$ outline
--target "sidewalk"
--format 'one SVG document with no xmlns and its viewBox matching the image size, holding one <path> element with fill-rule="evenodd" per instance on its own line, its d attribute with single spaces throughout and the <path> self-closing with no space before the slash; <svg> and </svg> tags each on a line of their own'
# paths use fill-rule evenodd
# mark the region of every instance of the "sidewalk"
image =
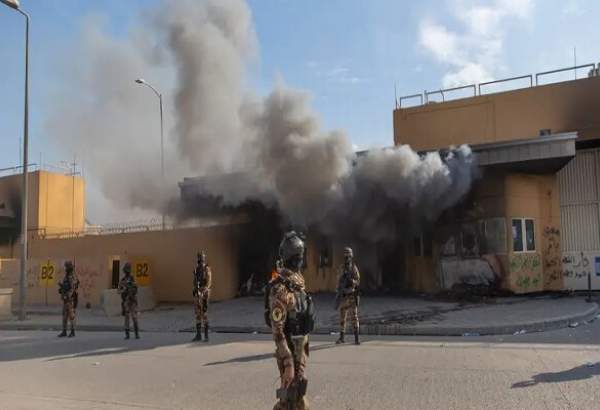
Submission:
<svg viewBox="0 0 600 410">
<path fill-rule="evenodd" d="M 362 297 L 360 310 L 361 334 L 448 336 L 510 334 L 521 331 L 530 332 L 556 329 L 593 320 L 599 312 L 597 303 L 587 303 L 582 296 L 500 297 L 487 303 L 463 304 L 456 302 L 446 302 L 410 297 Z M 219 332 L 269 332 L 263 321 L 263 297 L 246 297 L 223 302 L 212 303 L 209 312 L 212 330 Z M 192 305 L 162 304 L 152 311 L 140 313 L 140 326 L 144 331 L 167 332 L 192 331 L 194 321 Z M 56 307 L 33 306 L 29 308 L 28 320 L 21 322 L 16 320 L 0 322 L 0 330 L 59 330 L 61 326 L 61 309 Z M 78 330 L 121 331 L 123 321 L 120 316 L 106 317 L 101 309 L 79 309 L 77 313 Z M 338 331 L 338 314 L 333 309 L 333 294 L 317 294 L 315 298 L 317 313 L 316 333 L 325 334 Z"/>
</svg>

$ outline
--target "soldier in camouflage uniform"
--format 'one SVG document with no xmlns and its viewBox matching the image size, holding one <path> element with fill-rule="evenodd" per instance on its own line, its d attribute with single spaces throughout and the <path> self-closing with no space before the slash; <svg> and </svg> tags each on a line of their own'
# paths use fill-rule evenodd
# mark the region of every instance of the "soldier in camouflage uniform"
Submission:
<svg viewBox="0 0 600 410">
<path fill-rule="evenodd" d="M 123 270 L 124 276 L 120 281 L 118 287 L 118 291 L 121 295 L 122 301 L 122 315 L 126 318 L 124 319 L 125 333 L 125 339 L 130 339 L 130 316 L 134 326 L 135 338 L 139 339 L 138 313 L 137 292 L 138 288 L 132 275 L 131 274 L 131 263 L 125 263 Z"/>
<path fill-rule="evenodd" d="M 344 264 L 340 266 L 340 272 L 338 280 L 336 302 L 339 306 L 340 316 L 340 338 L 335 342 L 339 344 L 345 342 L 344 338 L 346 327 L 346 321 L 348 313 L 350 313 L 354 332 L 355 342 L 356 346 L 360 344 L 359 337 L 359 327 L 358 310 L 359 300 L 358 289 L 360 282 L 360 273 L 353 261 L 353 250 L 347 246 L 344 250 Z"/>
<path fill-rule="evenodd" d="M 305 282 L 300 270 L 303 262 L 304 248 L 304 241 L 293 231 L 286 234 L 280 245 L 280 254 L 282 261 L 282 267 L 275 278 L 269 284 L 266 289 L 265 316 L 267 323 L 271 327 L 276 349 L 275 356 L 281 379 L 281 388 L 277 390 L 278 402 L 274 405 L 274 410 L 294 409 L 303 410 L 309 408 L 306 395 L 307 380 L 305 376 L 305 371 L 309 350 L 308 333 L 313 330 L 314 322 L 312 300 L 305 290 Z"/>
<path fill-rule="evenodd" d="M 206 255 L 204 251 L 202 251 L 197 254 L 197 265 L 194 271 L 193 287 L 194 307 L 196 322 L 196 335 L 192 341 L 201 341 L 202 324 L 204 327 L 204 343 L 209 341 L 208 337 L 209 325 L 207 313 L 210 294 L 210 290 L 212 282 L 212 273 L 210 267 L 206 262 Z"/>
<path fill-rule="evenodd" d="M 75 337 L 76 306 L 77 308 L 78 295 L 77 291 L 79 286 L 79 281 L 74 271 L 74 264 L 70 261 L 66 261 L 64 265 L 65 272 L 65 276 L 59 284 L 59 293 L 63 302 L 62 323 L 62 331 L 57 337 L 63 337 L 67 336 L 67 325 L 69 321 L 71 325 L 71 330 L 68 337 Z"/>
</svg>

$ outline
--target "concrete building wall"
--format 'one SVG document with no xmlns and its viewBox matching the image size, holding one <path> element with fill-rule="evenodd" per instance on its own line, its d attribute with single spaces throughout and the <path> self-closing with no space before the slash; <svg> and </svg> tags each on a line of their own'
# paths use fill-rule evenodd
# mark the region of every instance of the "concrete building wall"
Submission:
<svg viewBox="0 0 600 410">
<path fill-rule="evenodd" d="M 73 231 L 75 232 L 83 230 L 85 226 L 85 183 L 82 177 L 78 176 L 70 176 L 42 171 L 37 173 L 38 190 L 37 227 L 44 230 L 49 234 L 56 232 Z"/>
<path fill-rule="evenodd" d="M 394 141 L 396 145 L 407 144 L 416 150 L 429 150 L 445 148 L 451 145 L 488 143 L 535 137 L 543 129 L 550 129 L 552 133 L 577 131 L 581 139 L 600 136 L 600 117 L 597 112 L 600 105 L 600 77 L 591 77 L 577 80 L 480 96 L 476 97 L 395 110 L 393 114 L 394 130 Z"/>
<path fill-rule="evenodd" d="M 541 176 L 521 174 L 508 175 L 506 180 L 507 190 L 506 202 L 507 210 L 507 221 L 512 232 L 512 220 L 520 218 L 533 218 L 535 226 L 535 251 L 529 251 L 517 252 L 513 250 L 513 235 L 507 236 L 510 273 L 509 289 L 517 293 L 525 293 L 548 290 L 559 290 L 563 288 L 562 263 L 560 244 L 560 218 L 558 182 L 555 175 L 545 175 Z"/>
<path fill-rule="evenodd" d="M 60 232 L 82 231 L 85 226 L 85 182 L 80 176 L 71 176 L 43 171 L 29 172 L 28 179 L 28 230 L 32 236 Z M 0 177 L 0 202 L 6 202 L 10 207 L 21 208 L 21 192 L 22 174 Z M 0 232 L 0 257 L 7 258 L 17 257 L 19 251 L 17 246 L 19 237 L 5 238 L 4 232 Z M 18 215 L 20 208 L 11 210 Z M 20 218 L 14 222 L 20 226 Z"/>
<path fill-rule="evenodd" d="M 576 158 L 569 163 L 558 175 L 560 184 L 560 194 L 561 222 L 564 239 L 562 243 L 565 284 L 566 289 L 583 290 L 588 288 L 588 274 L 591 280 L 591 287 L 596 290 L 600 289 L 600 149 L 578 150 Z"/>
<path fill-rule="evenodd" d="M 105 235 L 92 235 L 69 239 L 37 239 L 32 241 L 30 247 L 30 263 L 27 278 L 28 287 L 27 302 L 31 304 L 58 304 L 57 282 L 64 276 L 63 266 L 64 260 L 74 260 L 77 273 L 81 282 L 80 302 L 83 306 L 87 303 L 98 307 L 102 290 L 111 288 L 113 260 L 120 260 L 120 267 L 127 261 L 134 265 L 134 276 L 136 272 L 136 265 L 147 266 L 148 270 L 142 275 L 148 286 L 152 286 L 157 302 L 192 302 L 192 273 L 196 263 L 196 252 L 200 249 L 206 250 L 213 273 L 212 300 L 222 300 L 236 297 L 239 284 L 238 269 L 237 265 L 239 224 L 206 228 L 198 228 Z M 0 267 L 0 287 L 13 287 L 16 292 L 14 300 L 18 300 L 18 260 L 4 261 Z M 56 273 L 46 286 L 41 274 L 50 265 Z"/>
<path fill-rule="evenodd" d="M 446 222 L 436 229 L 434 236 L 434 251 L 432 260 L 438 262 L 434 270 L 439 274 L 440 287 L 444 289 L 467 286 L 496 288 L 521 293 L 527 293 L 563 289 L 562 260 L 560 245 L 560 224 L 559 193 L 556 175 L 502 174 L 488 174 L 486 178 L 477 183 L 468 202 L 448 216 Z M 533 222 L 534 248 L 519 250 L 513 247 L 514 234 L 513 220 L 520 224 L 523 236 L 525 233 L 524 223 L 528 220 Z M 420 274 L 427 278 L 429 267 L 424 266 Z"/>
</svg>

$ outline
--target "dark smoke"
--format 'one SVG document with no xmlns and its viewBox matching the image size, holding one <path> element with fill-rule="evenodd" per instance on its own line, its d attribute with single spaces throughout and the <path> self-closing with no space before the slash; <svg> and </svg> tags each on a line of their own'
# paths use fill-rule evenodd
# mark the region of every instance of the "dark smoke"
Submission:
<svg viewBox="0 0 600 410">
<path fill-rule="evenodd" d="M 1 203 L 2 209 L 0 209 L 0 222 L 6 222 L 1 224 L 0 225 L 0 246 L 11 245 L 16 244 L 19 239 L 21 231 L 21 200 L 19 191 L 16 187 L 8 191 L 5 201 Z"/>
<path fill-rule="evenodd" d="M 245 177 L 231 184 L 206 183 L 204 194 L 217 200 L 220 205 L 234 206 L 257 200 L 276 210 L 288 224 L 316 225 L 326 232 L 343 234 L 373 242 L 394 238 L 400 226 L 415 225 L 434 220 L 442 211 L 456 203 L 470 188 L 473 172 L 470 150 L 465 146 L 442 154 L 432 153 L 421 156 L 406 146 L 370 152 L 358 158 L 352 150 L 350 140 L 340 131 L 321 131 L 318 115 L 311 109 L 309 94 L 278 83 L 267 97 L 258 96 L 247 87 L 246 76 L 258 49 L 250 9 L 244 0 L 180 0 L 161 3 L 157 9 L 146 13 L 127 39 L 114 39 L 98 25 L 88 25 L 78 49 L 84 62 L 66 84 L 75 85 L 69 98 L 63 98 L 49 122 L 53 136 L 67 146 L 72 146 L 80 153 L 91 153 L 84 161 L 89 175 L 101 184 L 104 195 L 121 207 L 161 210 L 165 205 L 164 197 L 176 197 L 175 184 L 185 176 L 206 176 L 206 182 L 216 175 L 241 173 Z M 149 92 L 133 85 L 133 79 L 142 75 L 161 88 L 165 99 L 167 132 L 167 184 L 161 187 L 156 160 L 156 103 Z"/>
</svg>

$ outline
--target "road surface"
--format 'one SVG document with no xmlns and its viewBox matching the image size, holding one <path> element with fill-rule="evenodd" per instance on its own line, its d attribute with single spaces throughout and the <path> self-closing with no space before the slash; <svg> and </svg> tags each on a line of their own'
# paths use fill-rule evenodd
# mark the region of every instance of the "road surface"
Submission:
<svg viewBox="0 0 600 410">
<path fill-rule="evenodd" d="M 599 321 L 573 329 L 514 336 L 442 338 L 388 337 L 368 337 L 361 346 L 332 344 L 334 337 L 314 337 L 308 368 L 310 401 L 314 409 L 600 409 L 600 325 Z M 272 355 L 273 345 L 268 336 L 247 334 L 213 334 L 211 344 L 188 344 L 193 335 L 185 333 L 143 333 L 141 340 L 123 341 L 121 333 L 99 332 L 80 332 L 75 339 L 57 339 L 55 333 L 39 331 L 2 331 L 0 335 L 0 408 L 14 410 L 97 409 L 271 409 L 278 375 Z"/>
</svg>

